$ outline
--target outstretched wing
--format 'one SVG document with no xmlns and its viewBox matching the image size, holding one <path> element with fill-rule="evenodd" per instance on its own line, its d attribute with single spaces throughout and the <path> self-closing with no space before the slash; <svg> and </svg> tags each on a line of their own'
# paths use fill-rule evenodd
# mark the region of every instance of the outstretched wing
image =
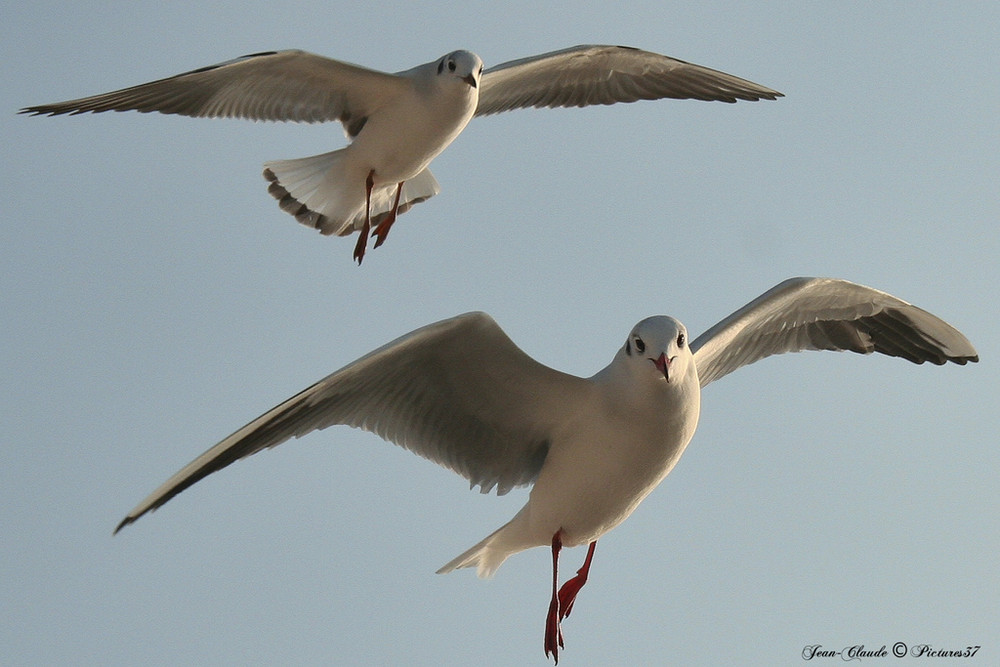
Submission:
<svg viewBox="0 0 1000 667">
<path fill-rule="evenodd" d="M 423 327 L 390 343 L 334 373 L 258 417 L 195 459 L 154 491 L 125 517 L 115 532 L 164 503 L 199 480 L 241 458 L 330 425 L 343 424 L 370 431 L 464 476 L 485 493 L 496 487 L 500 494 L 535 479 L 547 455 L 551 429 L 588 385 L 586 380 L 547 368 L 521 351 L 486 313 L 470 313 Z"/>
<path fill-rule="evenodd" d="M 316 122 L 341 120 L 351 136 L 357 134 L 366 117 L 409 85 L 402 77 L 372 70 L 298 50 L 285 50 L 250 55 L 178 75 L 116 91 L 74 100 L 25 108 L 20 112 L 37 115 L 79 114 L 88 112 L 123 111 L 157 112 L 198 117 L 230 117 L 258 120 Z"/>
<path fill-rule="evenodd" d="M 741 367 L 775 354 L 808 350 L 847 350 L 864 354 L 875 352 L 903 358 L 918 364 L 928 361 L 940 365 L 949 361 L 959 364 L 978 361 L 977 351 L 962 333 L 936 316 L 884 292 L 843 280 L 820 278 L 792 278 L 781 283 L 710 328 L 691 344 L 701 386 L 705 386 Z"/>
<path fill-rule="evenodd" d="M 666 98 L 734 102 L 738 99 L 752 101 L 782 97 L 781 93 L 728 74 L 665 56 L 629 47 L 593 45 L 584 45 L 512 61 L 487 69 L 481 77 L 481 90 L 476 115 L 485 115 L 518 108 L 537 107 L 562 107 L 600 105 Z"/>
</svg>

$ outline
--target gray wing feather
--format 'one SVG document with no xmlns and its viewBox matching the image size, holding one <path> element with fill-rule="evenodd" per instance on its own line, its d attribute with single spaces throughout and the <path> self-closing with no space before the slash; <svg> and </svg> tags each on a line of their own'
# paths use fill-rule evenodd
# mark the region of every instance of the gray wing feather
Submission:
<svg viewBox="0 0 1000 667">
<path fill-rule="evenodd" d="M 874 352 L 902 358 L 917 364 L 927 361 L 940 365 L 950 361 L 959 364 L 978 361 L 976 350 L 962 333 L 936 316 L 884 292 L 846 281 L 821 278 L 793 278 L 783 282 L 721 321 L 697 338 L 691 346 L 702 387 L 743 366 L 775 354 L 808 350 L 845 350 L 865 354 Z"/>
<path fill-rule="evenodd" d="M 535 107 L 562 107 L 600 105 L 666 98 L 734 102 L 739 99 L 752 101 L 782 97 L 781 93 L 734 76 L 665 56 L 629 47 L 616 46 L 584 45 L 509 62 L 487 69 L 481 79 L 481 90 L 476 115 L 485 115 L 518 108 Z"/>
<path fill-rule="evenodd" d="M 496 487 L 500 493 L 535 480 L 547 454 L 551 428 L 560 413 L 556 400 L 564 404 L 585 386 L 587 381 L 547 368 L 521 351 L 485 313 L 469 313 L 418 329 L 373 352 L 320 381 L 262 415 L 205 452 L 164 483 L 127 515 L 115 532 L 208 475 L 254 453 L 327 426 L 342 424 L 370 431 L 458 473 L 486 492 Z"/>
<path fill-rule="evenodd" d="M 297 50 L 284 50 L 250 55 L 178 75 L 116 91 L 64 102 L 28 107 L 20 112 L 36 115 L 80 114 L 89 112 L 124 111 L 157 112 L 197 117 L 229 117 L 258 120 L 312 122 L 341 120 L 351 136 L 355 135 L 366 117 L 408 85 L 403 78 Z"/>
</svg>

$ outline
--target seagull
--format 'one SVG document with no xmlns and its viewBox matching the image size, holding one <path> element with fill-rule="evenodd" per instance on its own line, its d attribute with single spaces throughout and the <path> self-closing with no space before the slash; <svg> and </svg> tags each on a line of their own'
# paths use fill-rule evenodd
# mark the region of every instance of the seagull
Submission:
<svg viewBox="0 0 1000 667">
<path fill-rule="evenodd" d="M 512 488 L 534 483 L 527 502 L 510 521 L 438 570 L 440 574 L 474 566 L 480 577 L 491 577 L 509 556 L 532 547 L 550 546 L 552 555 L 552 596 L 546 619 L 544 651 L 557 661 L 563 642 L 561 625 L 587 579 L 597 540 L 626 519 L 673 468 L 697 429 L 702 388 L 743 366 L 772 355 L 805 350 L 844 350 L 900 357 L 917 364 L 978 362 L 978 353 L 962 333 L 934 315 L 886 293 L 844 280 L 794 277 L 777 285 L 691 341 L 684 324 L 669 316 L 653 316 L 636 324 L 608 366 L 586 379 L 553 370 L 522 352 L 487 313 L 473 312 L 425 326 L 390 342 L 321 380 L 253 420 L 186 465 L 128 513 L 114 532 L 156 509 L 193 484 L 237 460 L 311 432 L 339 424 L 364 429 L 454 471 L 485 493 L 505 494 Z M 561 548 L 589 544 L 584 566 L 559 589 L 558 562 Z"/>
<path fill-rule="evenodd" d="M 233 117 L 254 120 L 313 122 L 340 121 L 350 142 L 345 148 L 310 157 L 266 162 L 263 173 L 280 208 L 323 235 L 360 233 L 353 256 L 361 264 L 373 223 L 376 248 L 384 242 L 397 216 L 441 191 L 427 165 L 459 135 L 471 118 L 526 107 L 578 107 L 667 98 L 730 102 L 780 98 L 782 93 L 716 70 L 630 47 L 583 45 L 504 63 L 484 71 L 481 57 L 466 50 L 455 51 L 433 61 L 393 75 L 299 50 L 287 50 L 258 53 L 121 90 L 63 102 L 24 108 L 19 113 L 52 115 L 131 110 L 201 117 Z"/>
</svg>

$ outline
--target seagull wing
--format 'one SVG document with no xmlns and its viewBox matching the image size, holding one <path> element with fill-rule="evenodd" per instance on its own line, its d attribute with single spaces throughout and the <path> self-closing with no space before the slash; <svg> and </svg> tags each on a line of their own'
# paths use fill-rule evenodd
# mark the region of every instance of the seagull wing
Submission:
<svg viewBox="0 0 1000 667">
<path fill-rule="evenodd" d="M 36 115 L 52 115 L 131 110 L 201 117 L 232 117 L 253 120 L 316 122 L 341 120 L 352 137 L 357 133 L 367 116 L 400 93 L 410 84 L 404 77 L 372 70 L 298 50 L 286 50 L 249 55 L 219 64 L 121 90 L 69 101 L 25 108 L 20 112 Z"/>
<path fill-rule="evenodd" d="M 665 56 L 629 47 L 616 46 L 584 45 L 512 61 L 487 69 L 482 76 L 479 102 L 476 115 L 485 115 L 518 108 L 537 107 L 562 107 L 600 105 L 666 98 L 734 102 L 739 99 L 752 101 L 782 97 L 781 93 L 728 74 Z"/>
<path fill-rule="evenodd" d="M 775 354 L 808 350 L 847 350 L 864 354 L 875 352 L 903 358 L 918 364 L 928 361 L 940 365 L 950 361 L 961 365 L 979 360 L 976 350 L 962 333 L 936 316 L 884 292 L 843 280 L 819 278 L 792 278 L 781 283 L 710 328 L 691 344 L 701 387 L 746 365 Z"/>
<path fill-rule="evenodd" d="M 330 425 L 343 424 L 367 430 L 458 473 L 488 492 L 496 486 L 499 494 L 535 480 L 547 455 L 551 429 L 590 385 L 586 380 L 550 369 L 523 353 L 488 315 L 483 313 L 470 313 L 423 327 L 378 349 L 320 381 L 253 420 L 188 464 L 133 509 L 117 527 L 116 532 L 208 475 L 254 453 Z"/>
</svg>

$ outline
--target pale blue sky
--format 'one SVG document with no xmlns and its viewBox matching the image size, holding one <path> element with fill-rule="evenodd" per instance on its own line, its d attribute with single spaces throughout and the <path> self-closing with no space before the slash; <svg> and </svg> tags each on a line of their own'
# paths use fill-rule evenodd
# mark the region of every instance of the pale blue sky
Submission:
<svg viewBox="0 0 1000 667">
<path fill-rule="evenodd" d="M 604 2 L 400 3 L 241 2 L 109 3 L 40 1 L 7 7 L 0 31 L 5 50 L 0 99 L 6 217 L 0 233 L 0 415 L 3 425 L 0 663 L 9 664 L 544 664 L 541 633 L 548 600 L 549 554 L 541 548 L 513 557 L 489 583 L 465 571 L 437 577 L 434 570 L 502 524 L 524 503 L 523 490 L 500 499 L 469 492 L 463 479 L 363 432 L 338 427 L 265 452 L 211 477 L 112 539 L 111 531 L 127 510 L 190 459 L 259 413 L 371 349 L 420 325 L 469 310 L 488 310 L 527 353 L 558 369 L 587 376 L 606 365 L 635 321 L 656 313 L 675 315 L 698 333 L 777 282 L 794 275 L 829 275 L 872 285 L 926 308 L 963 330 L 982 354 L 980 365 L 942 368 L 847 354 L 785 355 L 742 370 L 705 390 L 700 428 L 678 467 L 628 521 L 599 542 L 591 578 L 565 626 L 564 665 L 800 664 L 803 645 L 985 645 L 972 664 L 997 664 L 1000 620 L 997 413 L 1000 108 L 997 3 L 635 3 L 617 12 Z M 432 166 L 443 192 L 402 216 L 388 241 L 357 267 L 349 260 L 354 240 L 322 238 L 277 209 L 259 172 L 265 160 L 308 156 L 344 145 L 339 125 L 295 126 L 129 114 L 52 118 L 16 116 L 16 109 L 124 87 L 261 50 L 295 47 L 394 72 L 466 47 L 491 64 L 590 41 L 638 46 L 736 74 L 786 93 L 778 102 L 723 104 L 669 101 L 580 110 L 520 111 L 476 120 Z M 578 568 L 585 550 L 564 551 L 566 573 Z"/>
</svg>

